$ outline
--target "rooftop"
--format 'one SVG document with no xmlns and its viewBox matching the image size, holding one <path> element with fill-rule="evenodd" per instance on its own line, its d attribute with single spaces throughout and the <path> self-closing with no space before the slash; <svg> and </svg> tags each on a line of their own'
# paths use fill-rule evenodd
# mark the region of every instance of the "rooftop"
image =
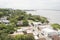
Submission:
<svg viewBox="0 0 60 40">
<path fill-rule="evenodd" d="M 44 31 L 48 33 L 51 32 L 57 32 L 57 31 L 52 29 L 46 28 L 42 29 L 42 31 Z"/>
</svg>

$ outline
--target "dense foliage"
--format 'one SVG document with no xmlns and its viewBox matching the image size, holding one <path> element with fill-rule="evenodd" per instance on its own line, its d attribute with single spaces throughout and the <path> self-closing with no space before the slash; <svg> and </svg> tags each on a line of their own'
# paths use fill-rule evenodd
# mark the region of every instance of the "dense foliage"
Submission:
<svg viewBox="0 0 60 40">
<path fill-rule="evenodd" d="M 60 29 L 60 25 L 55 23 L 56 24 L 51 24 L 52 27 L 57 30 L 58 29 Z"/>
<path fill-rule="evenodd" d="M 48 22 L 47 18 L 37 15 L 28 14 L 24 11 L 16 9 L 17 10 L 11 9 L 1 9 L 0 7 L 0 17 L 4 16 L 8 16 L 8 20 L 9 20 L 14 23 L 15 23 L 16 25 L 17 21 L 24 20 L 30 20 L 37 21 L 41 21 L 41 23 L 49 23 L 49 20 Z"/>
<path fill-rule="evenodd" d="M 17 22 L 22 20 L 23 22 L 23 26 L 28 26 L 29 24 L 28 25 L 28 20 L 39 21 L 43 24 L 43 23 L 47 23 L 48 25 L 49 21 L 48 22 L 47 18 L 39 16 L 40 15 L 36 15 L 28 14 L 24 11 L 16 9 L 4 9 L 0 8 L 0 18 L 6 16 L 7 16 L 7 20 L 11 21 L 10 22 L 9 25 L 3 24 L 5 23 L 0 23 L 0 40 L 34 40 L 33 36 L 31 35 L 17 35 L 15 38 L 8 35 L 11 34 L 16 30 L 14 29 L 18 26 L 16 26 Z"/>
<path fill-rule="evenodd" d="M 8 38 L 8 34 L 12 34 L 15 30 L 13 26 L 11 25 L 0 24 L 0 40 L 6 40 L 4 39 Z"/>
<path fill-rule="evenodd" d="M 8 35 L 5 33 L 3 33 L 3 35 L 0 35 L 1 36 L 0 39 L 1 40 L 35 40 L 33 36 L 33 35 L 28 34 L 24 35 L 18 35 L 14 36 Z"/>
<path fill-rule="evenodd" d="M 34 39 L 33 35 L 28 34 L 26 35 L 19 35 L 15 36 L 15 40 L 34 40 Z"/>
</svg>

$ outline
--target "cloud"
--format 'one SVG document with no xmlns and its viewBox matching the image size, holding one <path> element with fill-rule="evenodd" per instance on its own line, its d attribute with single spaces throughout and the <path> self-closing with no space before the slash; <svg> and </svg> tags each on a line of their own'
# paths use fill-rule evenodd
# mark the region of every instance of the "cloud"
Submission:
<svg viewBox="0 0 60 40">
<path fill-rule="evenodd" d="M 59 9 L 60 5 L 60 0 L 0 0 L 0 7 L 3 8 L 11 8 L 24 9 Z"/>
</svg>

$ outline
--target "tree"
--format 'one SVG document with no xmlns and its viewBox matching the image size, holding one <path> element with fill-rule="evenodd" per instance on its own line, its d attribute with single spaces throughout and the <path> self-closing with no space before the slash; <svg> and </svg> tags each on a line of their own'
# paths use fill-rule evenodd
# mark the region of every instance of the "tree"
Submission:
<svg viewBox="0 0 60 40">
<path fill-rule="evenodd" d="M 0 26 L 0 30 L 6 29 L 7 28 L 5 24 L 3 23 L 1 23 Z"/>
<path fill-rule="evenodd" d="M 20 15 L 18 19 L 18 20 L 22 20 L 26 17 L 24 15 Z"/>
<path fill-rule="evenodd" d="M 49 22 L 47 19 L 46 21 L 47 25 Z"/>
<path fill-rule="evenodd" d="M 51 25 L 55 30 L 60 29 L 60 25 L 56 23 L 55 24 L 51 24 Z"/>
<path fill-rule="evenodd" d="M 15 40 L 24 40 L 24 38 L 25 40 L 24 35 L 16 35 L 15 38 Z"/>
<path fill-rule="evenodd" d="M 29 24 L 27 20 L 23 20 L 23 26 L 28 26 Z"/>
<path fill-rule="evenodd" d="M 43 17 L 39 17 L 41 18 L 41 23 L 44 24 L 42 23 L 48 24 L 50 22 L 46 19 L 48 18 Z"/>
<path fill-rule="evenodd" d="M 4 33 L 9 33 L 10 34 L 14 32 L 15 31 L 14 26 L 15 25 L 10 25 L 0 24 L 0 30 L 6 32 Z"/>
<path fill-rule="evenodd" d="M 0 12 L 0 17 L 1 17 L 5 14 L 3 12 Z"/>
<path fill-rule="evenodd" d="M 15 38 L 13 36 L 9 35 L 3 40 L 15 40 Z"/>
<path fill-rule="evenodd" d="M 25 36 L 25 40 L 35 40 L 32 34 L 28 34 L 26 35 Z"/>
<path fill-rule="evenodd" d="M 14 27 L 14 25 L 7 25 L 6 33 L 13 34 L 15 30 Z"/>
<path fill-rule="evenodd" d="M 26 35 L 17 35 L 15 36 L 15 40 L 34 40 L 34 39 L 33 35 L 28 35 L 30 34 Z"/>
</svg>

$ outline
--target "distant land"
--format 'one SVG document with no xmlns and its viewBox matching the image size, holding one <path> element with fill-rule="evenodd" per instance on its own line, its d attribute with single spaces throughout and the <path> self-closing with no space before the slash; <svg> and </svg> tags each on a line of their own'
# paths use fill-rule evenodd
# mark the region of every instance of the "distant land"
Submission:
<svg viewBox="0 0 60 40">
<path fill-rule="evenodd" d="M 56 9 L 24 9 L 24 11 L 32 11 L 43 10 L 55 11 L 60 11 L 60 10 Z"/>
<path fill-rule="evenodd" d="M 38 11 L 36 10 L 22 10 L 25 11 Z"/>
</svg>

